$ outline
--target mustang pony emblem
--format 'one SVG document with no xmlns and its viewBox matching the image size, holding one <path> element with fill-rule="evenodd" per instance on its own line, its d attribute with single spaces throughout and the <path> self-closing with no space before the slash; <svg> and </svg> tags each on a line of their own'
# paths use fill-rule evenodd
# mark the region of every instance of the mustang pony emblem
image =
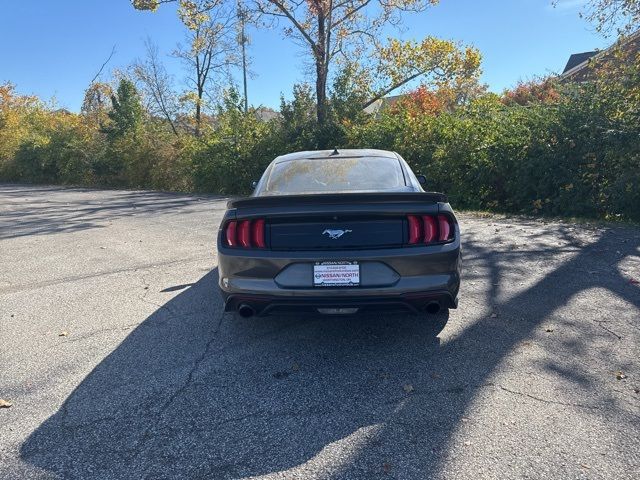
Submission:
<svg viewBox="0 0 640 480">
<path fill-rule="evenodd" d="M 328 234 L 330 239 L 337 239 L 344 235 L 344 234 L 352 232 L 352 230 L 333 230 L 328 229 L 324 230 L 323 235 Z"/>
</svg>

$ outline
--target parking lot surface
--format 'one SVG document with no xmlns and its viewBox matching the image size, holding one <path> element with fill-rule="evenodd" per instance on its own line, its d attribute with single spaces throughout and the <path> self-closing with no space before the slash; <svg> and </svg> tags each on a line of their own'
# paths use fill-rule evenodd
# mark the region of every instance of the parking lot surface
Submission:
<svg viewBox="0 0 640 480">
<path fill-rule="evenodd" d="M 464 274 L 459 307 L 448 316 L 278 317 L 239 320 L 223 312 L 217 285 L 215 236 L 227 200 L 214 197 L 130 191 L 104 191 L 37 186 L 0 185 L 0 397 L 12 406 L 0 409 L 0 478 L 249 478 L 373 479 L 638 478 L 640 462 L 640 229 L 626 226 L 590 226 L 522 218 L 459 214 L 463 238 Z"/>
</svg>

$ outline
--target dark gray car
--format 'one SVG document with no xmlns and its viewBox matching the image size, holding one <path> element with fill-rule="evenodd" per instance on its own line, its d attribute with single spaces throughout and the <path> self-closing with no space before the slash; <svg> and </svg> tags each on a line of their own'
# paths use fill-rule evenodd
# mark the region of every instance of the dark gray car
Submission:
<svg viewBox="0 0 640 480">
<path fill-rule="evenodd" d="M 219 231 L 218 240 L 220 286 L 227 311 L 234 311 L 243 316 L 305 311 L 332 314 L 348 314 L 382 310 L 436 313 L 442 309 L 456 308 L 460 279 L 460 229 L 444 194 L 424 192 L 419 179 L 397 153 L 378 150 L 332 150 L 293 153 L 278 157 L 268 166 L 251 197 L 230 201 Z"/>
</svg>

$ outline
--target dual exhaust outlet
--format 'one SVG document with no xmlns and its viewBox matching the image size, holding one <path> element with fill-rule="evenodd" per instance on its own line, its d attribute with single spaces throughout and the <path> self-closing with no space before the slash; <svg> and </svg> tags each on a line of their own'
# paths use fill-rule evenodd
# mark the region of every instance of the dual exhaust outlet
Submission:
<svg viewBox="0 0 640 480">
<path fill-rule="evenodd" d="M 237 306 L 237 311 L 241 318 L 248 318 L 253 317 L 256 313 L 255 309 L 251 306 L 243 303 Z M 431 301 L 426 305 L 425 309 L 427 313 L 432 314 L 436 314 L 440 312 L 441 308 L 440 303 L 436 301 Z M 351 308 L 347 310 L 352 310 Z"/>
</svg>

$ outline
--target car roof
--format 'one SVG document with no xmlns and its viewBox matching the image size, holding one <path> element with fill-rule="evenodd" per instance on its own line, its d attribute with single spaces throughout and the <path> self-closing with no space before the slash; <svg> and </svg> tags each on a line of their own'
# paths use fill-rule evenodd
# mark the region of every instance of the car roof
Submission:
<svg viewBox="0 0 640 480">
<path fill-rule="evenodd" d="M 378 157 L 398 159 L 398 157 L 396 153 L 389 151 L 373 149 L 337 149 L 338 154 L 335 154 L 336 149 L 329 150 L 305 151 L 291 153 L 277 157 L 272 163 L 279 163 L 293 160 L 308 159 L 344 158 L 365 157 Z"/>
</svg>

